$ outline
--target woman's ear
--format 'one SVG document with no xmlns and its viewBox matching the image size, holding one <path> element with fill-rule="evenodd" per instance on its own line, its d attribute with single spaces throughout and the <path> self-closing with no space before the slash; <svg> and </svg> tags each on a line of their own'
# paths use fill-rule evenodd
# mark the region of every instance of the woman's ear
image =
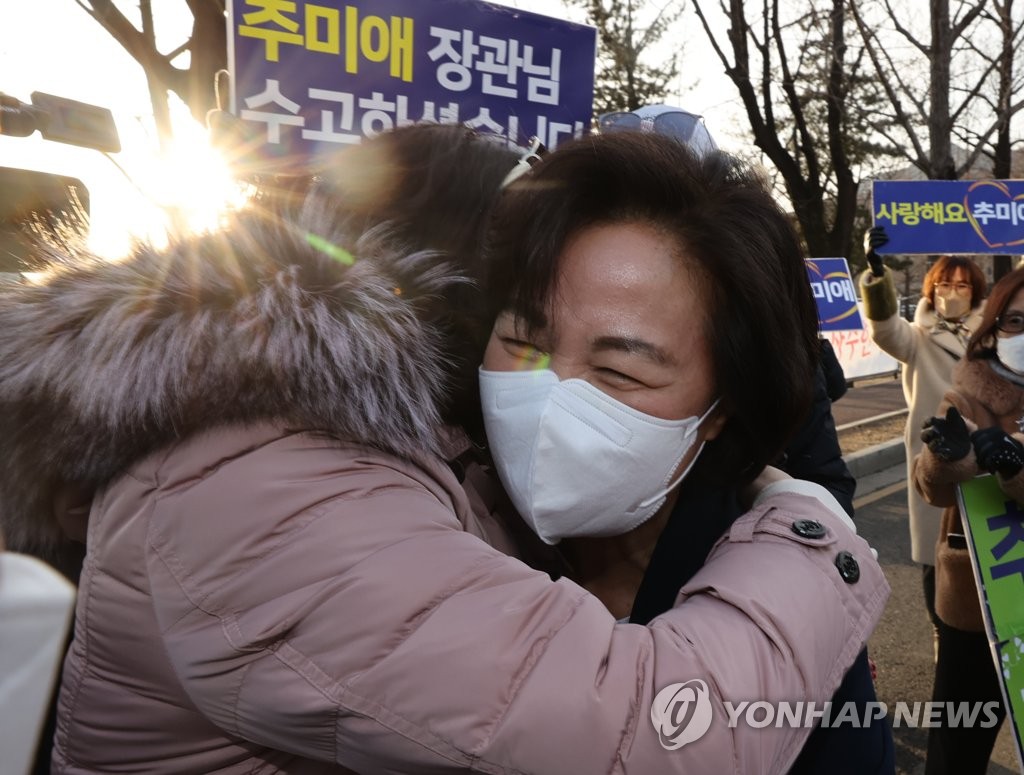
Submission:
<svg viewBox="0 0 1024 775">
<path fill-rule="evenodd" d="M 710 442 L 719 436 L 725 425 L 729 417 L 727 413 L 718 405 L 712 412 L 710 416 L 702 423 L 703 439 L 706 442 Z"/>
</svg>

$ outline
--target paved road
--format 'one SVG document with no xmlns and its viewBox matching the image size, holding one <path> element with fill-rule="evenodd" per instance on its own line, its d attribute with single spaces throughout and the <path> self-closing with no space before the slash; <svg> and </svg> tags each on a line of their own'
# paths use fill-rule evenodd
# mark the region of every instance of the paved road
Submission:
<svg viewBox="0 0 1024 775">
<path fill-rule="evenodd" d="M 892 594 L 884 615 L 869 644 L 871 654 L 878 667 L 877 690 L 880 700 L 892 708 L 897 701 L 924 702 L 930 699 L 933 659 L 931 626 L 924 608 L 919 567 L 911 561 L 907 522 L 905 481 L 859 499 L 856 503 L 856 519 L 859 530 L 876 549 L 892 588 Z M 923 769 L 927 729 L 895 729 L 897 772 L 901 775 L 920 775 Z M 987 775 L 1015 775 L 1020 772 L 1008 724 L 1004 723 Z"/>
<path fill-rule="evenodd" d="M 838 426 L 883 413 L 906 409 L 906 404 L 903 396 L 901 380 L 893 378 L 885 378 L 880 380 L 856 384 L 847 390 L 846 394 L 832 406 L 834 419 Z"/>
</svg>

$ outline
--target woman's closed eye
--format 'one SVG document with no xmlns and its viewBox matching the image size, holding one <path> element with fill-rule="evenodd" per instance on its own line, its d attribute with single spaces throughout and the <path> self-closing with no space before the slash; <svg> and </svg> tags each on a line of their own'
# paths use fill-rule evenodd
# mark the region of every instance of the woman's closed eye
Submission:
<svg viewBox="0 0 1024 775">
<path fill-rule="evenodd" d="M 619 390 L 625 390 L 652 387 L 649 383 L 641 379 L 634 375 L 625 373 L 616 369 L 605 367 L 597 367 L 592 371 L 599 379 L 606 384 Z"/>
</svg>

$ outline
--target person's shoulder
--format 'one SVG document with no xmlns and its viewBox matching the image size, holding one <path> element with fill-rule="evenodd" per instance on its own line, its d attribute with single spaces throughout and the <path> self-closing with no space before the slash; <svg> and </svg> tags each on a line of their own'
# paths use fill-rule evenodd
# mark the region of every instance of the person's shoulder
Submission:
<svg viewBox="0 0 1024 775">
<path fill-rule="evenodd" d="M 764 500 L 738 519 L 716 546 L 704 567 L 723 577 L 733 573 L 746 573 L 755 567 L 762 568 L 763 572 L 790 578 L 793 583 L 821 585 L 824 579 L 844 599 L 880 614 L 879 600 L 884 601 L 889 589 L 874 552 L 864 539 L 857 535 L 852 522 L 837 504 L 830 508 L 825 506 L 820 498 L 800 492 L 779 492 Z"/>
<path fill-rule="evenodd" d="M 915 308 L 913 318 L 913 323 L 920 328 L 930 330 L 938 320 L 932 303 L 926 298 L 922 296 Z"/>
<path fill-rule="evenodd" d="M 295 461 L 298 471 L 314 471 L 326 466 L 339 473 L 352 470 L 391 471 L 400 475 L 419 474 L 426 468 L 436 468 L 437 456 L 425 452 L 422 456 L 404 456 L 360 442 L 343 438 L 323 430 L 292 428 L 281 422 L 258 422 L 249 424 L 229 424 L 217 425 L 189 436 L 165 449 L 152 460 L 151 465 L 159 466 L 161 482 L 168 483 L 175 473 L 200 479 L 213 476 L 232 467 L 249 468 L 266 465 L 271 478 L 283 478 L 291 468 L 286 464 Z"/>
<path fill-rule="evenodd" d="M 466 498 L 454 473 L 441 458 L 427 453 L 415 458 L 340 439 L 324 432 L 283 428 L 275 424 L 247 426 L 224 426 L 199 434 L 154 455 L 130 472 L 135 480 L 153 482 L 164 510 L 171 510 L 185 522 L 216 507 L 227 521 L 236 521 L 255 531 L 286 531 L 303 524 L 308 515 L 335 512 L 362 512 L 370 519 L 379 510 L 451 515 Z"/>
<path fill-rule="evenodd" d="M 824 379 L 816 382 L 824 384 L 816 384 L 816 393 L 824 393 L 831 402 L 838 401 L 847 391 L 847 384 L 845 373 L 832 345 L 828 339 L 819 338 L 821 354 L 820 362 L 821 374 Z"/>
<path fill-rule="evenodd" d="M 738 519 L 711 552 L 701 570 L 680 590 L 681 599 L 703 597 L 728 603 L 736 617 L 721 615 L 730 622 L 727 635 L 718 641 L 725 650 L 731 638 L 748 636 L 751 621 L 769 642 L 752 645 L 768 656 L 780 648 L 789 649 L 795 661 L 833 674 L 837 685 L 864 645 L 883 614 L 891 590 L 874 553 L 840 516 L 816 497 L 797 493 L 781 493 L 768 498 Z M 822 661 L 825 643 L 836 649 L 826 666 Z"/>
<path fill-rule="evenodd" d="M 994 359 L 990 357 L 977 357 L 969 358 L 965 357 L 956 362 L 951 372 L 951 391 L 970 397 L 979 397 L 993 390 L 1019 390 L 1003 376 L 998 373 Z"/>
<path fill-rule="evenodd" d="M 436 536 L 441 531 L 466 532 L 457 516 L 468 508 L 456 477 L 441 459 L 416 461 L 314 432 L 294 432 L 267 427 L 213 431 L 163 454 L 151 484 L 134 475 L 115 484 L 103 530 L 114 530 L 148 510 L 147 544 L 160 558 L 172 558 L 196 594 L 206 594 L 233 579 L 246 577 L 261 567 L 281 567 L 280 578 L 269 586 L 287 591 L 301 573 L 286 571 L 287 563 L 300 556 L 311 564 L 329 568 L 348 567 L 359 558 L 412 538 Z"/>
<path fill-rule="evenodd" d="M 961 359 L 953 370 L 951 392 L 961 397 L 961 402 L 971 410 L 987 412 L 995 416 L 1018 416 L 1020 412 L 1021 398 L 1024 388 L 1017 381 L 1013 374 L 992 357 L 980 357 L 969 359 Z"/>
</svg>

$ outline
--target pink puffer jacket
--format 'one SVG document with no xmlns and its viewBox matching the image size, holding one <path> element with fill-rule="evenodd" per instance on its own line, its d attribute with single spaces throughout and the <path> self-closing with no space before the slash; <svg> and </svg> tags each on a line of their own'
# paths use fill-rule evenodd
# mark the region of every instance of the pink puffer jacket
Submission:
<svg viewBox="0 0 1024 775">
<path fill-rule="evenodd" d="M 411 462 L 305 433 L 266 428 L 221 429 L 148 457 L 106 490 L 93 505 L 72 650 L 64 668 L 54 773 L 132 770 L 153 773 L 345 772 L 405 773 L 465 771 L 551 773 L 785 773 L 810 730 L 729 728 L 722 700 L 828 700 L 882 613 L 888 588 L 866 545 L 810 497 L 782 496 L 741 519 L 682 594 L 680 604 L 647 627 L 618 624 L 596 599 L 569 581 L 555 582 L 484 543 L 487 515 L 475 515 L 457 479 L 439 459 Z M 650 721 L 651 703 L 661 687 L 700 678 L 711 688 L 712 726 L 699 741 L 667 751 Z M 845 548 L 860 560 L 860 580 L 845 584 L 833 560 Z M 803 537 L 790 528 L 797 519 L 815 519 L 829 528 L 823 538 Z"/>
<path fill-rule="evenodd" d="M 792 762 L 810 729 L 728 727 L 723 701 L 828 700 L 880 617 L 888 589 L 866 545 L 811 498 L 783 495 L 741 519 L 680 596 L 680 605 L 646 626 L 616 624 L 597 598 L 507 556 L 512 546 L 490 513 L 493 502 L 475 468 L 460 487 L 440 431 L 460 380 L 450 307 L 466 284 L 438 254 L 402 251 L 381 231 L 353 234 L 328 202 L 274 219 L 243 212 L 232 226 L 159 251 L 142 248 L 125 262 L 72 262 L 33 285 L 0 290 L 0 524 L 12 550 L 54 550 L 63 540 L 53 505 L 55 492 L 93 495 L 73 643 L 65 662 L 53 763 L 55 772 L 235 773 L 284 772 L 432 773 L 470 771 L 566 775 L 604 773 L 780 773 Z M 660 689 L 695 679 L 707 684 L 708 732 L 683 747 L 669 729 L 664 741 L 651 723 L 651 705 Z M 859 559 L 859 580 L 843 580 L 835 564 L 841 550 Z M 344 246 L 354 261 L 335 261 L 321 244 Z M 798 519 L 818 520 L 826 529 L 793 531 Z"/>
</svg>

